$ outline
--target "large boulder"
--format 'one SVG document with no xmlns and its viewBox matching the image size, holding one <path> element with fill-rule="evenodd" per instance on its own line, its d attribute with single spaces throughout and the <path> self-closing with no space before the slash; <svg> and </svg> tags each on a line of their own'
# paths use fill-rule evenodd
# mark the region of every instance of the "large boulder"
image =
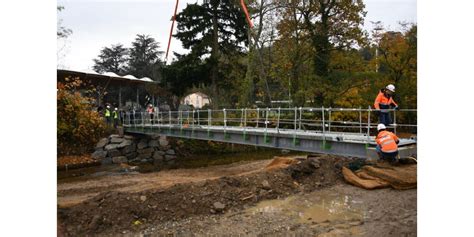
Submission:
<svg viewBox="0 0 474 237">
<path fill-rule="evenodd" d="M 113 163 L 117 164 L 122 163 L 127 163 L 128 160 L 127 157 L 123 156 L 116 156 L 118 157 L 113 157 L 112 159 Z"/>
<path fill-rule="evenodd" d="M 117 144 L 121 143 L 126 139 L 118 137 L 114 137 L 110 139 L 110 142 L 113 144 Z"/>
<path fill-rule="evenodd" d="M 174 155 L 165 155 L 165 161 L 169 161 L 177 159 L 176 158 L 176 156 Z"/>
<path fill-rule="evenodd" d="M 116 149 L 112 149 L 114 150 L 109 150 L 108 152 L 108 156 L 110 157 L 114 157 L 121 156 L 121 152 Z"/>
<path fill-rule="evenodd" d="M 165 147 L 169 145 L 169 143 L 166 137 L 167 136 L 162 136 L 159 138 L 159 142 L 160 146 Z"/>
<path fill-rule="evenodd" d="M 136 138 L 130 135 L 124 135 L 124 138 L 130 140 L 134 140 L 132 139 Z"/>
<path fill-rule="evenodd" d="M 105 148 L 106 151 L 117 149 L 118 145 L 119 144 L 108 144 L 110 145 L 106 145 Z"/>
<path fill-rule="evenodd" d="M 148 147 L 148 142 L 143 140 L 142 140 L 137 144 L 137 148 L 139 149 L 143 149 L 147 147 Z"/>
<path fill-rule="evenodd" d="M 135 152 L 136 150 L 136 145 L 132 144 L 128 146 L 126 146 L 122 149 L 122 153 L 125 154 L 132 153 L 130 152 Z"/>
<path fill-rule="evenodd" d="M 95 151 L 94 153 L 92 153 L 91 157 L 94 159 L 102 159 L 106 157 L 107 155 L 107 151 L 99 150 Z"/>
<path fill-rule="evenodd" d="M 167 153 L 166 152 L 159 150 L 155 150 L 154 154 L 157 155 L 163 156 Z"/>
<path fill-rule="evenodd" d="M 150 147 L 148 148 L 143 149 L 139 149 L 136 151 L 140 154 L 150 153 L 149 154 L 153 153 L 154 149 Z"/>
<path fill-rule="evenodd" d="M 157 140 L 151 140 L 148 142 L 148 146 L 151 147 L 159 147 L 159 141 Z"/>
<path fill-rule="evenodd" d="M 124 147 L 132 145 L 132 141 L 131 140 L 121 139 L 123 140 L 119 145 L 118 143 L 117 148 L 124 148 Z"/>
<path fill-rule="evenodd" d="M 100 149 L 107 145 L 108 141 L 108 139 L 106 138 L 102 138 L 101 141 L 100 139 L 98 143 L 97 143 L 95 148 L 98 149 Z"/>
<path fill-rule="evenodd" d="M 156 160 L 161 160 L 161 162 L 164 158 L 164 156 L 159 154 L 155 152 L 153 155 L 153 159 Z"/>
<path fill-rule="evenodd" d="M 172 149 L 170 149 L 166 151 L 166 154 L 171 155 L 175 155 L 176 154 L 174 150 Z"/>
<path fill-rule="evenodd" d="M 138 154 L 137 152 L 132 152 L 125 155 L 126 156 L 128 160 L 132 160 L 137 158 Z"/>
</svg>

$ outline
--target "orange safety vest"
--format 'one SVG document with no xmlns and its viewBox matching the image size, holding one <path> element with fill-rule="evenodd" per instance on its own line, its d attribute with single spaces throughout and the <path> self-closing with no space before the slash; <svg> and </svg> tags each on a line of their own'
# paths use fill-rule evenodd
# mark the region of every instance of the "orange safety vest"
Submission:
<svg viewBox="0 0 474 237">
<path fill-rule="evenodd" d="M 374 103 L 374 108 L 377 109 L 389 109 L 391 104 L 393 104 L 396 106 L 398 106 L 398 104 L 394 101 L 392 96 L 388 97 L 386 97 L 382 91 L 382 89 L 377 96 Z"/>
<path fill-rule="evenodd" d="M 376 142 L 380 147 L 382 152 L 389 153 L 396 152 L 398 149 L 398 144 L 397 146 L 398 138 L 396 135 L 391 132 L 387 131 L 381 131 L 377 136 L 375 140 L 376 140 Z"/>
</svg>

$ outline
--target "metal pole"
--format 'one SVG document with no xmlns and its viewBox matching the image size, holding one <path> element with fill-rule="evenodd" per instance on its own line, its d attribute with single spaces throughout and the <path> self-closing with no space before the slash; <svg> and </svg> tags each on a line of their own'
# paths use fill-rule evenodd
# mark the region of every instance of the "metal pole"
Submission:
<svg viewBox="0 0 474 237">
<path fill-rule="evenodd" d="M 226 114 L 226 110 L 224 107 L 223 111 L 224 117 L 224 130 L 225 130 L 227 125 Z"/>
<path fill-rule="evenodd" d="M 244 110 L 242 107 L 241 111 L 240 126 L 241 127 L 243 127 L 243 120 Z"/>
<path fill-rule="evenodd" d="M 362 134 L 362 117 L 361 108 L 359 105 L 359 122 L 360 134 Z"/>
<path fill-rule="evenodd" d="M 367 142 L 368 144 L 370 133 L 370 120 L 371 110 L 371 106 L 368 106 L 368 116 L 367 131 Z"/>
<path fill-rule="evenodd" d="M 247 117 L 247 108 L 245 108 L 244 111 L 244 129 L 246 127 Z"/>
<path fill-rule="evenodd" d="M 322 121 L 323 127 L 322 125 L 323 137 L 323 144 L 325 141 L 325 120 L 324 107 L 320 107 L 322 108 Z"/>
<path fill-rule="evenodd" d="M 280 117 L 281 108 L 279 106 L 278 110 L 277 121 L 277 133 L 279 133 L 279 129 Z"/>
<path fill-rule="evenodd" d="M 300 110 L 299 121 L 299 130 L 301 130 L 302 116 L 302 107 L 300 107 L 299 110 Z"/>
<path fill-rule="evenodd" d="M 331 108 L 329 108 L 328 111 L 328 117 L 329 115 L 328 122 L 328 132 L 331 132 Z"/>
<path fill-rule="evenodd" d="M 167 111 L 169 112 L 169 126 L 171 129 L 171 118 L 172 120 L 171 115 L 171 110 Z"/>
<path fill-rule="evenodd" d="M 394 119 L 393 123 L 394 127 L 394 133 L 396 134 L 397 133 L 397 129 L 396 116 L 396 110 L 394 110 Z"/>
<path fill-rule="evenodd" d="M 121 87 L 119 84 L 119 108 L 123 107 L 122 106 L 121 99 L 122 96 L 121 95 Z"/>
<path fill-rule="evenodd" d="M 260 111 L 258 107 L 257 109 L 257 117 L 256 128 L 258 128 L 259 124 L 259 111 Z"/>
<path fill-rule="evenodd" d="M 209 126 L 208 130 L 210 128 L 211 124 L 211 111 L 212 110 L 208 109 L 208 128 Z"/>
<path fill-rule="evenodd" d="M 198 120 L 198 126 L 200 126 L 200 111 L 198 108 L 197 112 Z"/>
<path fill-rule="evenodd" d="M 268 119 L 268 115 L 269 109 L 268 106 L 266 110 L 265 123 L 265 131 L 267 131 L 268 125 L 268 121 L 269 123 Z"/>
<path fill-rule="evenodd" d="M 294 133 L 296 133 L 297 125 L 296 126 L 297 116 L 297 107 L 295 107 L 294 110 L 295 115 L 294 118 Z"/>
</svg>

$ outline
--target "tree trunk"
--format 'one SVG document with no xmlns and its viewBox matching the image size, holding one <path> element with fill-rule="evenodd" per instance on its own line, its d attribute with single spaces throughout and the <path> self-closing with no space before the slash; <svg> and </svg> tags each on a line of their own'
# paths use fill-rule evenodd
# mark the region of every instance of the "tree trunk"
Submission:
<svg viewBox="0 0 474 237">
<path fill-rule="evenodd" d="M 211 89 L 213 94 L 212 99 L 213 103 L 212 104 L 214 109 L 218 109 L 218 99 L 217 84 L 216 86 L 218 75 L 218 46 L 219 48 L 218 41 L 218 7 L 219 3 L 217 3 L 213 5 L 213 20 L 212 18 L 213 26 L 213 40 L 211 56 L 212 69 L 211 70 Z"/>
</svg>

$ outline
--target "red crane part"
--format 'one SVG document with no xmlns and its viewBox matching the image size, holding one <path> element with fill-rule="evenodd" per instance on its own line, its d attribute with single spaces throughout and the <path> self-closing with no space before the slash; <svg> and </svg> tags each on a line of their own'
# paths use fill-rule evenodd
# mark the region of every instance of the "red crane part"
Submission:
<svg viewBox="0 0 474 237">
<path fill-rule="evenodd" d="M 247 8 L 244 2 L 244 0 L 241 0 L 240 2 L 244 12 L 246 16 L 247 21 L 251 29 L 252 28 L 254 27 L 253 23 L 250 18 L 249 15 Z"/>
<path fill-rule="evenodd" d="M 165 59 L 167 59 L 169 50 L 172 37 L 172 34 L 173 30 L 176 17 L 177 10 L 178 6 L 179 0 L 176 0 L 176 4 L 174 14 L 172 19 L 172 23 L 169 37 L 169 40 L 166 53 Z"/>
</svg>

